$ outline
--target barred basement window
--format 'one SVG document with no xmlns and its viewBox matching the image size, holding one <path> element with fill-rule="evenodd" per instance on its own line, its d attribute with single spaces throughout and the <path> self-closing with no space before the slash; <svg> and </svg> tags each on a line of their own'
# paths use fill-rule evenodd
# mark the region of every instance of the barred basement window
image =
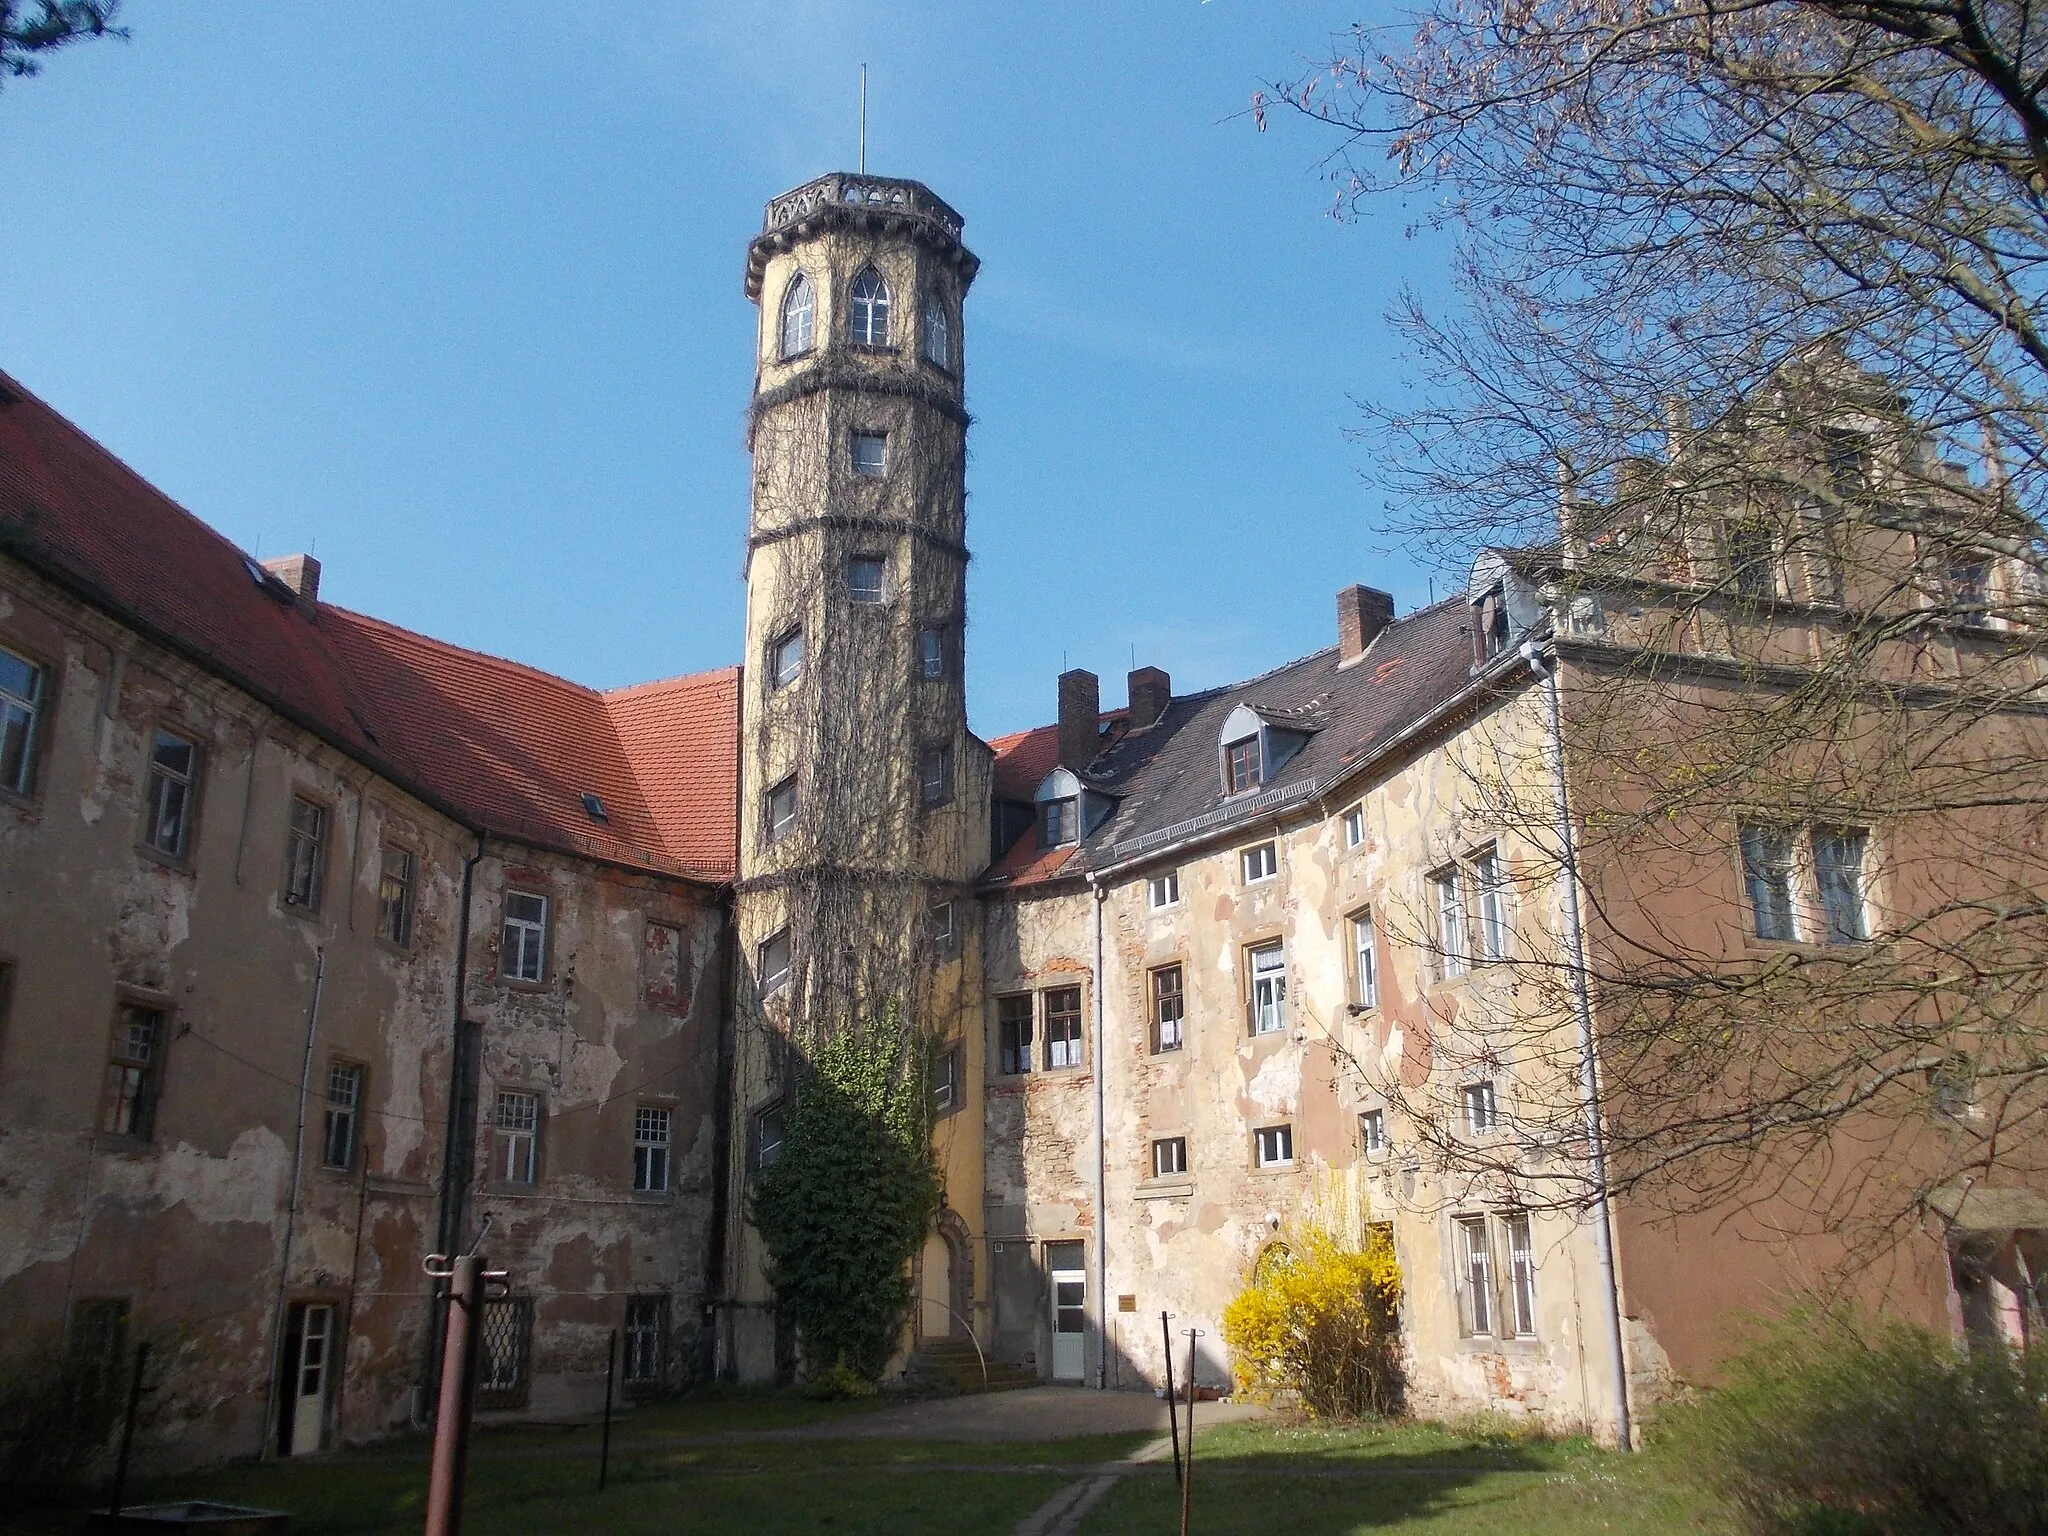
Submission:
<svg viewBox="0 0 2048 1536">
<path fill-rule="evenodd" d="M 288 830 L 286 879 L 283 897 L 285 904 L 311 913 L 319 911 L 323 891 L 328 823 L 328 808 L 296 794 L 292 799 Z"/>
<path fill-rule="evenodd" d="M 1045 1062 L 1048 1070 L 1079 1067 L 1083 1064 L 1082 1041 L 1082 995 L 1079 986 L 1047 991 L 1044 995 L 1045 1017 Z"/>
<path fill-rule="evenodd" d="M 666 1108 L 638 1106 L 635 1112 L 635 1138 L 633 1164 L 633 1188 L 635 1192 L 664 1193 L 669 1190 L 669 1179 L 672 1111 Z"/>
<path fill-rule="evenodd" d="M 38 720 L 43 707 L 44 670 L 10 651 L 0 650 L 0 789 L 27 796 L 33 789 Z"/>
<path fill-rule="evenodd" d="M 1152 1173 L 1154 1178 L 1185 1176 L 1188 1170 L 1187 1146 L 1185 1137 L 1172 1137 L 1152 1140 Z"/>
<path fill-rule="evenodd" d="M 1020 1075 L 1030 1073 L 1033 1065 L 1033 996 L 1027 993 L 998 997 L 997 1002 L 1000 1071 L 1005 1075 Z"/>
<path fill-rule="evenodd" d="M 160 1089 L 165 1015 L 162 1009 L 124 1003 L 118 1011 L 109 1057 L 100 1124 L 104 1133 L 146 1140 L 152 1135 Z"/>
<path fill-rule="evenodd" d="M 149 778 L 145 843 L 171 858 L 185 858 L 189 848 L 192 809 L 197 773 L 198 750 L 194 742 L 160 729 L 154 734 Z"/>
<path fill-rule="evenodd" d="M 1465 1337 L 1491 1337 L 1494 1331 L 1494 1286 L 1492 1257 L 1485 1216 L 1459 1217 L 1454 1222 L 1456 1246 L 1456 1286 L 1460 1332 Z"/>
<path fill-rule="evenodd" d="M 496 1098 L 494 1171 L 505 1183 L 531 1185 L 537 1181 L 537 1150 L 539 1115 L 539 1096 L 531 1092 L 500 1090 Z"/>
<path fill-rule="evenodd" d="M 365 1074 L 364 1065 L 334 1060 L 330 1065 L 323 1130 L 322 1163 L 326 1168 L 345 1170 L 353 1168 L 357 1149 Z"/>
<path fill-rule="evenodd" d="M 631 1297 L 627 1303 L 624 1336 L 624 1381 L 630 1387 L 658 1386 L 663 1379 L 670 1305 L 668 1296 Z"/>
<path fill-rule="evenodd" d="M 412 852 L 386 844 L 382 847 L 378 897 L 379 907 L 379 935 L 399 947 L 409 947 L 411 941 L 416 893 L 416 857 Z"/>
<path fill-rule="evenodd" d="M 484 1300 L 478 1338 L 478 1405 L 484 1407 L 522 1407 L 529 1391 L 532 1298 L 523 1296 Z"/>
<path fill-rule="evenodd" d="M 504 899 L 501 952 L 501 973 L 508 980 L 539 984 L 544 978 L 548 904 L 548 898 L 540 894 L 508 891 Z"/>
<path fill-rule="evenodd" d="M 1175 964 L 1156 969 L 1150 972 L 1153 1022 L 1151 1047 L 1154 1054 L 1181 1049 L 1184 1043 L 1184 1002 L 1182 966 Z"/>
</svg>

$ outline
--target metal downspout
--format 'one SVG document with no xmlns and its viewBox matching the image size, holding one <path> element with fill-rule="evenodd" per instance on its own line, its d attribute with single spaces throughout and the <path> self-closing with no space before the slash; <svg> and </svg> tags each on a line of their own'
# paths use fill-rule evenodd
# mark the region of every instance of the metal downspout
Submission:
<svg viewBox="0 0 2048 1536">
<path fill-rule="evenodd" d="M 1631 1417 L 1600 1103 L 1596 1043 L 1587 979 L 1584 939 L 1580 912 L 1581 896 L 1562 748 L 1561 694 L 1557 670 L 1535 641 L 1526 641 L 1520 653 L 1542 682 L 1547 712 L 1545 738 L 1564 889 L 1565 940 L 1580 1047 L 1580 1087 L 1597 1211 L 1595 1242 L 1608 1323 L 1618 1447 L 1633 1450 Z"/>
<path fill-rule="evenodd" d="M 1106 893 L 1092 873 L 1086 876 L 1093 899 L 1093 967 L 1092 980 L 1094 1025 L 1092 1033 L 1092 1062 L 1095 1145 L 1094 1194 L 1096 1238 L 1095 1247 L 1095 1307 L 1098 1325 L 1097 1390 L 1106 1390 L 1109 1342 L 1107 1293 L 1106 1130 L 1104 1068 L 1106 1057 L 1103 1036 L 1105 1010 L 1103 996 L 1103 907 Z"/>
</svg>

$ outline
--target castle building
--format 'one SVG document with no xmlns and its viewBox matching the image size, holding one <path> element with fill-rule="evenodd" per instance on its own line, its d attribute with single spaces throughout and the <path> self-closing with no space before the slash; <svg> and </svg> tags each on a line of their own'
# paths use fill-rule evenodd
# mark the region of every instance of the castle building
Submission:
<svg viewBox="0 0 2048 1536">
<path fill-rule="evenodd" d="M 1914 908 L 1916 871 L 1952 857 L 1883 819 L 1801 828 L 1796 859 L 1734 813 L 1700 820 L 1653 866 L 1599 861 L 1569 809 L 1591 784 L 1559 748 L 1558 702 L 1627 667 L 1661 619 L 1695 637 L 1689 699 L 1710 701 L 1755 648 L 1788 669 L 1821 654 L 1858 600 L 1809 560 L 1764 552 L 1716 510 L 1621 591 L 1589 587 L 1585 508 L 1550 550 L 1480 553 L 1469 591 L 1403 616 L 1385 591 L 1342 585 L 1329 647 L 1243 682 L 1186 695 L 1145 666 L 1113 709 L 1085 670 L 1060 676 L 1052 723 L 984 743 L 966 725 L 965 300 L 977 269 L 958 214 L 919 183 L 840 173 L 776 197 L 747 253 L 745 293 L 758 307 L 742 664 L 604 693 L 325 604 L 311 558 L 255 563 L 11 380 L 0 376 L 0 1372 L 62 1367 L 111 1384 L 145 1339 L 155 1352 L 144 1440 L 155 1462 L 316 1451 L 422 1419 L 439 1315 L 423 1260 L 479 1244 L 513 1279 L 485 1320 L 483 1410 L 547 1418 L 596 1405 L 616 1330 L 626 1391 L 656 1395 L 712 1375 L 766 1382 L 802 1369 L 746 1211 L 817 1040 L 892 1011 L 934 1041 L 934 1141 L 945 1199 L 915 1268 L 903 1358 L 973 1340 L 994 1364 L 1041 1379 L 1137 1390 L 1162 1380 L 1160 1314 L 1204 1331 L 1201 1381 L 1226 1384 L 1222 1308 L 1306 1226 L 1390 1233 L 1406 1279 L 1402 1323 L 1418 1405 L 1515 1411 L 1612 1435 L 1677 1380 L 1710 1374 L 1735 1324 L 1844 1252 L 1767 1209 L 1598 1198 L 1599 1101 L 1580 1069 L 1606 1018 L 1585 982 L 1644 932 L 1684 928 L 1741 957 L 1824 961 Z M 1873 1294 L 1898 1314 L 1961 1329 L 2029 1316 L 2048 1202 L 2022 1187 L 1943 1194 L 1946 1226 L 1903 1240 Z M 2004 643 L 1993 626 L 1935 625 L 1953 676 Z M 2022 836 L 2001 875 L 2038 856 Z"/>
</svg>

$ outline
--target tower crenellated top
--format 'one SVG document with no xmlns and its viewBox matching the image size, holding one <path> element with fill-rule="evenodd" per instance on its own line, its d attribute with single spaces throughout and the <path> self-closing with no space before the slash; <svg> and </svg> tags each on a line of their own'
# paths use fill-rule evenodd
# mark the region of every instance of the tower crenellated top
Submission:
<svg viewBox="0 0 2048 1536">
<path fill-rule="evenodd" d="M 869 230 L 905 238 L 927 247 L 954 266 L 965 286 L 978 271 L 979 261 L 962 243 L 963 218 L 920 182 L 835 171 L 770 200 L 764 213 L 763 232 L 749 246 L 745 283 L 746 297 L 758 301 L 769 259 L 803 241 L 833 230 Z"/>
</svg>

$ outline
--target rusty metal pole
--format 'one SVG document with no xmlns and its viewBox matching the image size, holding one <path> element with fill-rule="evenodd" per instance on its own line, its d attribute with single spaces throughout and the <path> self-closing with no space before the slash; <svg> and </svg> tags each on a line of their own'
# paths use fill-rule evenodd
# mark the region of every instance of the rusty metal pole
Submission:
<svg viewBox="0 0 2048 1536">
<path fill-rule="evenodd" d="M 117 1517 L 123 1508 L 133 1440 L 143 1388 L 146 1365 L 151 1345 L 145 1341 L 138 1345 L 128 1397 L 116 1468 L 109 1498 L 108 1513 Z"/>
<path fill-rule="evenodd" d="M 462 1501 L 476 1377 L 477 1347 L 483 1307 L 485 1260 L 475 1253 L 456 1257 L 447 1271 L 428 1270 L 429 1274 L 446 1274 L 450 1281 L 448 1312 L 425 1517 L 425 1536 L 460 1536 Z"/>
<path fill-rule="evenodd" d="M 614 1374 L 618 1349 L 618 1332 L 615 1328 L 609 1335 L 605 1396 L 601 1448 L 599 1491 L 604 1491 L 608 1477 L 609 1448 L 611 1435 L 614 1389 Z"/>
<path fill-rule="evenodd" d="M 1164 1354 L 1165 1382 L 1173 1449 L 1174 1467 L 1177 1486 L 1183 1481 L 1183 1473 L 1175 1386 L 1172 1365 L 1172 1352 L 1170 1326 L 1170 1313 L 1162 1310 L 1161 1319 Z"/>
</svg>

